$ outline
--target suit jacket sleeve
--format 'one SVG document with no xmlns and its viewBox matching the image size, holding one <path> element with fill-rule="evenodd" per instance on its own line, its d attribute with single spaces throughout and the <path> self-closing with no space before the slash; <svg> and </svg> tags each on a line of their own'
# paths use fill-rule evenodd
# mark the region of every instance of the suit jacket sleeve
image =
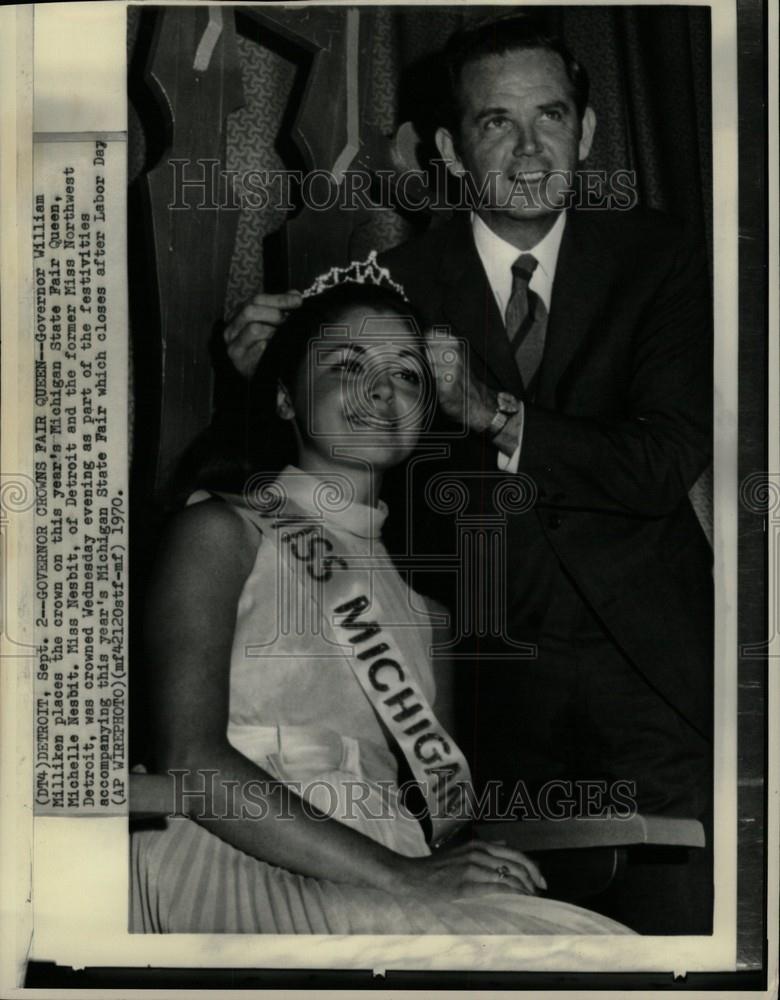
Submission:
<svg viewBox="0 0 780 1000">
<path fill-rule="evenodd" d="M 669 255 L 672 262 L 632 329 L 621 332 L 631 338 L 628 364 L 618 398 L 610 394 L 605 376 L 604 400 L 594 399 L 577 414 L 526 403 L 524 429 L 518 472 L 530 475 L 536 483 L 540 502 L 575 509 L 588 509 L 643 516 L 663 516 L 678 506 L 711 459 L 712 433 L 712 368 L 709 282 L 701 253 L 685 241 Z"/>
</svg>

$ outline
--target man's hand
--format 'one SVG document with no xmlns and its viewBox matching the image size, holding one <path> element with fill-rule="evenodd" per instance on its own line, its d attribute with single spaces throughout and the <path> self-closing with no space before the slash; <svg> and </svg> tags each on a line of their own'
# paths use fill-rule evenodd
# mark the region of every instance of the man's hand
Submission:
<svg viewBox="0 0 780 1000">
<path fill-rule="evenodd" d="M 243 306 L 227 325 L 223 334 L 230 360 L 239 373 L 248 379 L 255 371 L 268 342 L 291 309 L 298 308 L 303 301 L 300 293 L 295 290 L 280 294 L 259 293 Z"/>
<path fill-rule="evenodd" d="M 488 428 L 496 412 L 496 395 L 473 376 L 467 363 L 463 343 L 452 336 L 444 336 L 436 331 L 427 331 L 425 337 L 427 352 L 436 383 L 439 404 L 443 412 L 452 420 L 464 419 L 471 429 L 481 433 Z"/>
</svg>

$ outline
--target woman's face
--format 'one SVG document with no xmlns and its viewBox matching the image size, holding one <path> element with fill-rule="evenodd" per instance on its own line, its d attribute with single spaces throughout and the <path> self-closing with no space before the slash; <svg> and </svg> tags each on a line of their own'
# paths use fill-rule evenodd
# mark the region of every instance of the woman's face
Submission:
<svg viewBox="0 0 780 1000">
<path fill-rule="evenodd" d="M 395 466 L 410 454 L 431 411 L 431 383 L 418 334 L 411 319 L 362 307 L 347 311 L 339 322 L 325 328 L 310 343 L 307 357 L 301 366 L 292 404 L 302 454 L 319 463 L 361 465 L 368 463 L 377 470 Z"/>
</svg>

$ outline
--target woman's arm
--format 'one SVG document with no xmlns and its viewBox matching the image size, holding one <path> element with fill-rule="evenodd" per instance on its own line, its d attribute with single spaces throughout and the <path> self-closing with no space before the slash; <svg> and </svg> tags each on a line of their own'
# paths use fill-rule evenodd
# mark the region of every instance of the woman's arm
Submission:
<svg viewBox="0 0 780 1000">
<path fill-rule="evenodd" d="M 190 772 L 191 778 L 183 783 L 184 790 L 203 791 L 203 811 L 190 816 L 231 845 L 261 860 L 308 875 L 387 888 L 394 880 L 393 863 L 397 855 L 333 820 L 313 820 L 303 812 L 300 799 L 284 790 L 284 786 L 231 746 L 227 739 L 230 661 L 238 600 L 261 543 L 260 535 L 226 504 L 215 500 L 188 508 L 175 517 L 163 549 L 149 596 L 146 619 L 146 644 L 150 657 L 159 767 Z M 270 803 L 263 818 L 206 818 L 225 816 L 257 815 L 257 782 L 268 782 Z M 211 782 L 201 772 L 217 772 Z M 274 820 L 279 812 L 294 819 Z"/>
<path fill-rule="evenodd" d="M 312 818 L 310 805 L 305 812 L 300 799 L 230 745 L 227 739 L 230 661 L 238 600 L 261 543 L 259 534 L 225 503 L 213 500 L 186 509 L 173 519 L 149 594 L 145 628 L 151 671 L 158 767 L 189 772 L 182 788 L 202 794 L 203 811 L 189 816 L 229 844 L 261 860 L 306 875 L 403 893 L 417 891 L 430 878 L 432 888 L 491 881 L 497 862 L 477 863 L 487 849 L 480 846 L 470 858 L 456 854 L 448 864 L 442 857 L 436 865 L 424 865 L 425 859 L 406 859 L 335 820 Z M 498 885 L 505 889 L 528 890 L 529 863 L 515 852 L 506 861 L 513 874 Z M 257 810 L 258 782 L 267 783 L 268 809 Z M 205 772 L 215 772 L 213 782 Z"/>
</svg>

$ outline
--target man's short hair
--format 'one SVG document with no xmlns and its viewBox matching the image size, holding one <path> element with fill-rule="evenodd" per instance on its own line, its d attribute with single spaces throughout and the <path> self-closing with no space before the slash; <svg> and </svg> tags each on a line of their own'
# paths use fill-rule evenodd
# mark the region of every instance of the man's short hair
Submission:
<svg viewBox="0 0 780 1000">
<path fill-rule="evenodd" d="M 468 65 L 489 55 L 502 55 L 512 51 L 531 49 L 542 49 L 555 53 L 562 59 L 567 77 L 571 85 L 576 109 L 581 120 L 588 104 L 589 80 L 587 72 L 558 37 L 547 30 L 539 21 L 528 15 L 512 15 L 480 20 L 457 31 L 448 42 L 443 54 L 444 70 L 447 78 L 446 95 L 443 123 L 456 135 L 461 121 L 460 88 L 463 70 Z"/>
</svg>

